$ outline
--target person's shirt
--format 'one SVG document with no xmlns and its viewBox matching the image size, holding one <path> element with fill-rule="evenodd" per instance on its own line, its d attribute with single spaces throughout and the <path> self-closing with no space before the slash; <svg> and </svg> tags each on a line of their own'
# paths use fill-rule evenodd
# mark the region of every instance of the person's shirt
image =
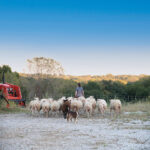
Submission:
<svg viewBox="0 0 150 150">
<path fill-rule="evenodd" d="M 78 87 L 76 88 L 77 94 L 76 96 L 78 97 L 83 96 L 83 88 L 82 87 Z"/>
</svg>

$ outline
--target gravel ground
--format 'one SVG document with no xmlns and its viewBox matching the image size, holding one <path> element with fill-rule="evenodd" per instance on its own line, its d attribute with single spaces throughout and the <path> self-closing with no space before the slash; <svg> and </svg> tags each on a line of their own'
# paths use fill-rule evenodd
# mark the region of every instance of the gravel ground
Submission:
<svg viewBox="0 0 150 150">
<path fill-rule="evenodd" d="M 76 124 L 72 122 L 67 123 L 67 121 L 60 117 L 51 118 L 37 117 L 33 117 L 28 114 L 0 114 L 0 150 L 63 150 L 86 150 L 90 149 L 107 150 L 150 150 L 150 121 L 145 121 L 135 120 L 127 121 L 120 119 L 112 120 L 108 118 L 93 118 L 89 119 L 85 118 L 79 118 L 78 123 Z"/>
</svg>

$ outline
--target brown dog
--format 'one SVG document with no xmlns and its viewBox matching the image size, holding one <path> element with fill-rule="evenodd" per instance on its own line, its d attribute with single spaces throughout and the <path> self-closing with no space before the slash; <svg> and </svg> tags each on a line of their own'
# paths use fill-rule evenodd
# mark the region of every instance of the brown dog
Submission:
<svg viewBox="0 0 150 150">
<path fill-rule="evenodd" d="M 63 113 L 64 119 L 66 119 L 66 117 L 69 110 L 70 112 L 71 104 L 69 100 L 64 100 L 63 103 L 62 107 L 61 108 L 61 109 Z"/>
<path fill-rule="evenodd" d="M 75 124 L 77 122 L 78 116 L 78 112 L 68 111 L 67 114 L 67 120 L 69 123 L 69 120 L 73 121 L 72 120 L 73 117 Z"/>
</svg>

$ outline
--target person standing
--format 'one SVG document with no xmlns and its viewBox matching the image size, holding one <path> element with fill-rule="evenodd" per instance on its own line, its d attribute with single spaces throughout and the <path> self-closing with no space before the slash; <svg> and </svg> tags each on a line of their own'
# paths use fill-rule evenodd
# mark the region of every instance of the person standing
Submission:
<svg viewBox="0 0 150 150">
<path fill-rule="evenodd" d="M 76 98 L 83 96 L 84 96 L 84 92 L 83 88 L 82 88 L 80 83 L 78 83 L 78 87 L 76 88 L 75 95 Z"/>
</svg>

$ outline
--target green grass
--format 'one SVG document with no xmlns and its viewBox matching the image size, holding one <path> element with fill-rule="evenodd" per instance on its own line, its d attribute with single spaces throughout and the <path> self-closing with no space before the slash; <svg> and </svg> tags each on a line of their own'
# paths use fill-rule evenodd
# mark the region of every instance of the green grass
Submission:
<svg viewBox="0 0 150 150">
<path fill-rule="evenodd" d="M 0 102 L 0 114 L 13 113 L 17 113 L 28 112 L 27 108 L 24 108 L 18 105 L 17 105 L 13 102 L 9 102 L 10 106 L 9 108 L 6 107 L 6 103 L 5 100 L 1 99 Z"/>
</svg>

